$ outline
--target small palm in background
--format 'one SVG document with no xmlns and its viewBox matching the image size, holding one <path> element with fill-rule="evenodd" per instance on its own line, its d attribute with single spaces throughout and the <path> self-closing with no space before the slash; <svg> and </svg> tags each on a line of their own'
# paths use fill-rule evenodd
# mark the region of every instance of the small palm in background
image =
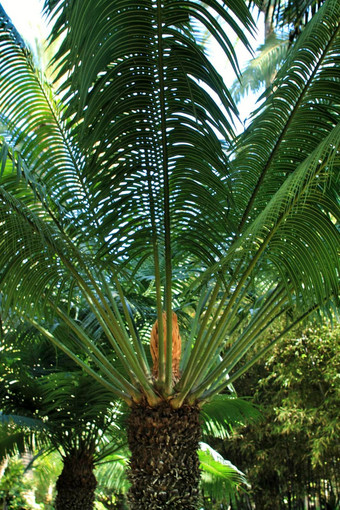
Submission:
<svg viewBox="0 0 340 510">
<path fill-rule="evenodd" d="M 52 451 L 58 451 L 63 463 L 63 467 L 57 481 L 56 509 L 64 509 L 66 504 L 72 509 L 85 508 L 92 509 L 96 482 L 93 472 L 95 464 L 123 447 L 124 439 L 119 428 L 119 409 L 115 409 L 110 395 L 103 393 L 102 389 L 87 376 L 79 372 L 76 365 L 63 354 L 58 355 L 52 345 L 38 338 L 33 328 L 25 327 L 23 329 L 17 328 L 15 334 L 8 333 L 6 337 L 6 348 L 1 353 L 2 364 L 1 377 L 1 409 L 8 417 L 8 421 L 26 429 L 12 433 L 13 445 L 21 450 L 40 445 L 45 455 Z M 1 447 L 9 452 L 4 439 Z M 21 341 L 26 348 L 17 349 Z M 32 428 L 36 422 L 36 429 Z"/>
<path fill-rule="evenodd" d="M 259 17 L 261 12 L 264 14 L 264 42 L 256 50 L 255 57 L 251 59 L 242 71 L 240 79 L 236 80 L 231 89 L 233 97 L 238 104 L 245 95 L 252 93 L 260 96 L 259 92 L 270 93 L 275 76 L 282 65 L 292 44 L 313 16 L 323 4 L 324 0 L 297 0 L 293 1 L 289 0 L 276 1 L 266 0 L 256 0 L 251 3 L 253 7 L 257 6 L 259 9 Z"/>
</svg>

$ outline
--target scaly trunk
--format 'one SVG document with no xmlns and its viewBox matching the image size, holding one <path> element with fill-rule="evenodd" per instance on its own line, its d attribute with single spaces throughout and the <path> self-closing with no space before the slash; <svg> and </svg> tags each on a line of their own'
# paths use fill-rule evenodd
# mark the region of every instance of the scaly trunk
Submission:
<svg viewBox="0 0 340 510">
<path fill-rule="evenodd" d="M 57 494 L 55 505 L 56 510 L 93 510 L 95 489 L 97 484 L 96 479 L 93 473 L 94 467 L 92 454 L 88 452 L 75 451 L 64 458 L 63 463 L 64 463 L 62 472 L 59 477 L 56 484 Z"/>
<path fill-rule="evenodd" d="M 179 510 L 197 510 L 199 502 L 199 484 L 200 476 L 199 461 L 197 452 L 200 438 L 199 409 L 195 406 L 184 405 L 178 409 L 174 409 L 165 402 L 156 407 L 141 405 L 133 407 L 129 418 L 128 431 L 128 437 L 131 454 L 129 477 L 132 486 L 129 493 L 129 499 L 132 510 L 156 510 L 160 509 Z"/>
</svg>

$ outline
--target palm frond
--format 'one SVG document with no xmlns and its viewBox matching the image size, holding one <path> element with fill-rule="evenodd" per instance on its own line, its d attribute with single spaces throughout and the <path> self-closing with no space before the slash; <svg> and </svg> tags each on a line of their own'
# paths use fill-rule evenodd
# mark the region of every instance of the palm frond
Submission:
<svg viewBox="0 0 340 510">
<path fill-rule="evenodd" d="M 102 487 L 105 489 L 113 490 L 119 493 L 126 493 L 129 487 L 129 483 L 126 474 L 126 472 L 128 465 L 129 456 L 127 451 L 122 451 L 107 457 L 102 463 L 97 464 L 95 473 L 98 484 L 98 490 Z"/>
<path fill-rule="evenodd" d="M 60 372 L 52 374 L 42 380 L 40 384 L 42 388 L 43 412 L 47 415 L 50 432 L 50 440 L 57 449 L 60 445 L 66 453 L 75 449 L 80 450 L 86 448 L 93 453 L 95 462 L 99 462 L 111 455 L 116 454 L 126 443 L 126 439 L 119 425 L 120 416 L 121 412 L 117 403 L 112 401 L 112 392 L 105 392 L 100 384 L 95 384 L 92 378 L 78 371 L 73 372 Z"/>
<path fill-rule="evenodd" d="M 245 475 L 235 466 L 231 462 L 226 460 L 206 443 L 200 443 L 199 458 L 202 469 L 201 489 L 203 489 L 203 493 L 208 495 L 218 501 L 229 503 L 231 498 L 234 496 L 238 487 L 247 485 Z"/>
<path fill-rule="evenodd" d="M 15 455 L 19 453 L 24 453 L 28 443 L 27 439 L 30 437 L 27 432 L 19 431 L 14 432 L 13 430 L 7 431 L 4 430 L 3 427 L 0 427 L 0 460 L 3 461 L 6 457 Z"/>
<path fill-rule="evenodd" d="M 212 169 L 220 173 L 227 162 L 211 126 L 223 133 L 225 139 L 229 139 L 230 126 L 207 92 L 200 84 L 205 83 L 218 94 L 224 106 L 228 109 L 232 106 L 229 93 L 202 51 L 195 43 L 183 24 L 191 16 L 204 14 L 209 27 L 211 17 L 207 8 L 199 3 L 169 2 L 162 11 L 164 22 L 162 30 L 162 53 L 158 45 L 159 13 L 154 2 L 129 3 L 127 8 L 114 7 L 110 2 L 104 1 L 94 6 L 89 4 L 79 19 L 77 6 L 62 10 L 56 26 L 69 31 L 57 57 L 65 59 L 65 69 L 61 66 L 61 74 L 69 67 L 77 67 L 77 73 L 65 81 L 67 109 L 67 115 L 72 118 L 84 151 L 89 152 L 85 171 L 86 179 L 96 191 L 93 195 L 93 206 L 100 208 L 103 220 L 100 224 L 100 230 L 112 257 L 117 257 L 122 250 L 133 258 L 138 251 L 148 249 L 151 257 L 153 253 L 152 239 L 157 235 L 161 249 L 165 242 L 163 193 L 167 193 L 172 222 L 172 238 L 175 233 L 174 228 L 188 222 L 197 221 L 195 207 L 199 210 L 205 205 L 206 211 L 202 217 L 209 215 L 209 192 L 204 203 L 196 201 L 197 192 L 204 193 L 204 188 L 195 177 L 199 163 L 212 189 L 221 186 Z M 192 204 L 181 200 L 189 184 L 192 194 Z M 93 8 L 99 23 L 93 31 Z M 199 158 L 196 147 L 201 147 L 205 157 Z M 83 58 L 91 45 L 91 59 Z M 219 3 L 211 2 L 211 6 L 220 11 Z M 180 211 L 181 222 L 176 219 L 176 211 Z M 77 30 L 70 29 L 76 23 Z M 106 34 L 116 34 L 108 38 Z"/>
<path fill-rule="evenodd" d="M 338 216 L 338 208 L 334 195 L 339 162 L 339 126 L 331 112 L 339 110 L 339 89 L 336 84 L 339 73 L 338 59 L 340 39 L 339 32 L 340 3 L 330 0 L 313 19 L 289 57 L 286 66 L 277 76 L 276 90 L 267 100 L 251 128 L 238 140 L 240 149 L 232 163 L 235 197 L 235 214 L 240 211 L 238 232 L 233 238 L 220 262 L 212 266 L 196 280 L 196 284 L 209 281 L 214 273 L 222 269 L 231 273 L 226 289 L 220 298 L 220 303 L 210 315 L 209 331 L 204 332 L 204 323 L 199 331 L 200 345 L 193 349 L 181 384 L 187 390 L 195 384 L 201 389 L 211 381 L 214 375 L 227 366 L 227 361 L 205 378 L 205 374 L 230 334 L 233 322 L 247 293 L 254 283 L 264 297 L 267 291 L 266 279 L 282 287 L 268 311 L 255 314 L 249 325 L 255 328 L 244 342 L 241 337 L 226 359 L 237 359 L 242 350 L 259 331 L 263 332 L 275 317 L 294 306 L 299 314 L 338 295 L 339 269 L 338 260 L 339 234 L 331 218 Z M 319 115 L 314 125 L 311 115 L 317 111 Z"/>
<path fill-rule="evenodd" d="M 276 73 L 281 66 L 287 54 L 289 43 L 288 39 L 276 37 L 276 34 L 272 34 L 265 43 L 258 48 L 256 57 L 249 61 L 244 69 L 243 69 L 239 80 L 235 81 L 231 89 L 232 95 L 236 103 L 239 103 L 242 98 L 250 93 L 258 93 L 261 89 L 271 83 Z"/>
<path fill-rule="evenodd" d="M 60 66 L 60 76 L 66 76 L 63 98 L 67 105 L 65 116 L 71 119 L 78 142 L 86 155 L 85 177 L 92 189 L 92 205 L 101 211 L 100 233 L 105 240 L 105 253 L 115 260 L 123 253 L 132 261 L 142 252 L 154 259 L 157 290 L 158 319 L 161 314 L 161 275 L 159 269 L 159 258 L 165 253 L 166 310 L 170 314 L 171 272 L 171 254 L 194 249 L 196 255 L 212 257 L 199 241 L 203 227 L 211 233 L 210 246 L 218 246 L 217 227 L 226 221 L 227 204 L 222 208 L 217 221 L 213 197 L 221 185 L 221 177 L 226 175 L 227 161 L 218 139 L 217 132 L 227 141 L 233 129 L 222 111 L 211 98 L 210 90 L 216 94 L 227 111 L 234 109 L 230 94 L 188 29 L 189 17 L 199 20 L 218 40 L 234 62 L 233 50 L 228 35 L 214 20 L 214 11 L 227 22 L 245 43 L 244 34 L 229 12 L 217 2 L 168 2 L 160 9 L 160 2 L 147 1 L 118 6 L 104 0 L 94 5 L 90 4 L 85 9 L 76 3 L 69 9 L 64 1 L 57 6 L 54 36 L 66 31 L 65 39 L 56 57 Z M 229 8 L 246 28 L 251 28 L 251 20 L 243 2 L 230 2 Z M 50 11 L 55 7 L 54 3 L 45 2 Z M 97 20 L 95 31 L 92 23 L 94 12 Z M 66 77 L 70 68 L 78 71 Z M 192 198 L 187 201 L 188 191 Z"/>
<path fill-rule="evenodd" d="M 32 56 L 1 5 L 0 10 L 1 34 L 0 39 L 0 64 L 1 68 L 0 89 L 0 105 L 1 119 L 7 129 L 7 137 L 11 145 L 20 150 L 21 156 L 27 167 L 34 171 L 34 178 L 36 182 L 44 180 L 44 185 L 51 197 L 58 195 L 58 201 L 61 206 L 68 202 L 68 214 L 71 215 L 71 202 L 74 207 L 73 222 L 87 202 L 86 191 L 80 175 L 81 162 L 72 142 L 71 136 L 67 128 L 60 118 L 60 109 L 57 102 L 53 97 L 51 88 L 40 72 L 35 69 Z"/>
<path fill-rule="evenodd" d="M 317 145 L 322 142 L 336 125 L 339 105 L 339 89 L 336 84 L 339 78 L 338 56 L 339 50 L 339 3 L 331 0 L 314 16 L 294 47 L 273 84 L 274 92 L 261 107 L 251 127 L 241 138 L 238 145 L 241 149 L 235 159 L 235 190 L 238 206 L 243 213 L 239 227 L 240 231 L 261 211 L 268 200 L 268 194 L 274 194 L 289 174 L 310 155 Z"/>
<path fill-rule="evenodd" d="M 36 448 L 48 448 L 48 442 L 44 433 L 40 433 L 46 431 L 46 424 L 44 424 L 42 420 L 19 415 L 7 415 L 0 411 L 0 460 L 19 454 L 23 454 L 26 450 L 32 450 Z"/>
<path fill-rule="evenodd" d="M 259 409 L 253 405 L 250 401 L 241 398 L 226 394 L 219 395 L 216 395 L 209 401 L 204 404 L 201 411 L 202 429 L 203 439 L 208 440 L 210 436 L 226 439 L 234 426 L 238 424 L 244 424 L 259 419 L 261 415 Z"/>
</svg>

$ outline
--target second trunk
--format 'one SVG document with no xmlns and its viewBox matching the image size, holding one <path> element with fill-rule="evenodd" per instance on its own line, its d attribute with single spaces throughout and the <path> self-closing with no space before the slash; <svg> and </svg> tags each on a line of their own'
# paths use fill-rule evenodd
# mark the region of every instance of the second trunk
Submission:
<svg viewBox="0 0 340 510">
<path fill-rule="evenodd" d="M 94 494 L 96 486 L 96 479 L 93 473 L 94 466 L 92 453 L 75 451 L 63 459 L 63 469 L 57 481 L 56 487 L 57 489 L 57 495 L 55 503 L 56 510 L 93 510 L 94 500 Z"/>
</svg>

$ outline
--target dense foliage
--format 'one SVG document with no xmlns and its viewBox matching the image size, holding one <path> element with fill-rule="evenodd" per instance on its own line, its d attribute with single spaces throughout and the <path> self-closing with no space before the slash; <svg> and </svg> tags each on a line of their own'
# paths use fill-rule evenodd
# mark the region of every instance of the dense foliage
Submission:
<svg viewBox="0 0 340 510">
<path fill-rule="evenodd" d="M 45 0 L 45 12 L 52 18 L 51 41 L 61 41 L 53 60 L 59 87 L 57 93 L 35 66 L 27 47 L 0 5 L 0 263 L 1 319 L 7 332 L 21 322 L 30 326 L 75 362 L 100 388 L 98 401 L 107 394 L 129 405 L 128 436 L 130 451 L 130 508 L 156 510 L 171 503 L 175 510 L 195 510 L 199 505 L 199 460 L 197 451 L 201 432 L 200 416 L 224 394 L 224 404 L 233 397 L 233 384 L 292 328 L 318 311 L 329 316 L 339 294 L 339 233 L 336 225 L 340 138 L 340 5 L 338 0 L 325 0 L 290 48 L 270 91 L 246 132 L 235 138 L 232 118 L 237 110 L 230 93 L 197 38 L 197 25 L 212 34 L 235 71 L 239 71 L 230 31 L 249 48 L 247 37 L 256 28 L 246 0 L 164 0 Z M 69 493 L 58 491 L 57 504 L 64 510 L 76 510 L 76 500 L 69 474 L 64 476 Z M 87 466 L 92 495 L 83 488 L 82 498 L 91 509 L 94 484 L 92 455 Z M 74 474 L 76 464 L 65 456 L 64 467 Z M 264 335 L 275 324 L 277 333 L 270 339 Z M 265 337 L 268 342 L 252 352 L 251 348 Z M 185 421 L 194 429 L 188 437 Z M 150 457 L 139 454 L 150 449 Z M 90 410 L 96 415 L 97 403 Z"/>
<path fill-rule="evenodd" d="M 339 467 L 340 455 L 338 439 L 340 431 L 339 419 L 340 385 L 338 369 L 339 365 L 339 348 L 340 326 L 335 324 L 334 329 L 328 323 L 322 326 L 311 324 L 292 333 L 274 349 L 269 359 L 261 362 L 239 381 L 238 388 L 241 393 L 254 394 L 255 400 L 262 410 L 264 416 L 262 420 L 246 427 L 236 429 L 222 447 L 222 453 L 230 458 L 245 471 L 252 488 L 249 492 L 249 498 L 243 498 L 240 508 L 247 508 L 250 501 L 256 502 L 256 509 L 295 509 L 304 508 L 307 500 L 312 508 L 335 509 L 339 503 L 340 491 Z"/>
</svg>

